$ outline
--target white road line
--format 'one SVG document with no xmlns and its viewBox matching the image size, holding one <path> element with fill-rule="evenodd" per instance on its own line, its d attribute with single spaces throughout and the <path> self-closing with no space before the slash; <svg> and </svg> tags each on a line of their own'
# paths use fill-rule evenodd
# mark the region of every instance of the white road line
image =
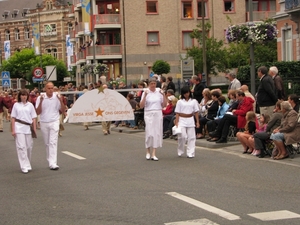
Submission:
<svg viewBox="0 0 300 225">
<path fill-rule="evenodd" d="M 165 225 L 220 225 L 209 220 L 204 218 L 205 219 L 198 219 L 194 220 L 182 221 L 177 222 L 165 223 Z"/>
<path fill-rule="evenodd" d="M 180 194 L 175 192 L 167 192 L 166 194 L 176 198 L 193 205 L 197 207 L 210 212 L 218 215 L 226 219 L 231 220 L 237 220 L 242 219 L 238 216 L 225 211 L 209 205 L 205 203 L 201 202 L 186 196 Z"/>
<path fill-rule="evenodd" d="M 271 221 L 276 220 L 289 219 L 300 218 L 300 215 L 287 210 L 283 210 L 281 211 L 277 211 L 267 212 L 259 213 L 247 214 L 250 216 L 258 219 L 264 221 Z"/>
<path fill-rule="evenodd" d="M 86 158 L 80 156 L 75 154 L 68 151 L 62 151 L 62 153 L 63 153 L 70 156 L 75 158 L 79 160 L 85 160 Z"/>
</svg>

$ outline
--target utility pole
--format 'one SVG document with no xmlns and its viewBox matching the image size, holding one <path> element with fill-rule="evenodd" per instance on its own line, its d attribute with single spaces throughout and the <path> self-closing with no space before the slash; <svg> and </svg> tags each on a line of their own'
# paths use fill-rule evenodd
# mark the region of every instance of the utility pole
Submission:
<svg viewBox="0 0 300 225">
<path fill-rule="evenodd" d="M 94 7 L 94 2 L 95 1 L 91 0 L 90 4 L 91 4 L 90 10 L 91 26 L 91 31 L 90 36 L 92 40 L 93 46 L 92 45 L 93 51 L 93 67 L 97 66 L 96 65 L 96 58 L 95 41 L 95 33 L 94 33 L 95 31 L 94 26 L 95 28 L 94 19 L 94 9 L 93 11 Z M 93 82 L 99 81 L 97 80 L 99 79 L 95 77 L 100 75 L 96 74 L 94 78 L 93 77 Z"/>
<path fill-rule="evenodd" d="M 255 81 L 255 67 L 254 50 L 254 43 L 251 42 L 250 47 L 250 75 L 251 93 L 254 97 L 256 92 Z M 249 6 L 249 24 L 252 23 L 253 23 L 253 4 L 252 0 L 248 0 Z"/>
<path fill-rule="evenodd" d="M 42 8 L 42 5 L 38 3 L 37 2 L 37 6 L 36 7 L 38 11 L 38 19 L 39 35 L 39 46 L 40 62 L 40 68 L 44 68 L 42 66 L 42 56 L 41 41 L 41 31 L 40 16 L 40 8 Z M 40 92 L 41 88 L 41 82 L 38 81 L 38 89 Z"/>
<path fill-rule="evenodd" d="M 202 0 L 201 5 L 201 12 L 202 18 L 201 16 L 202 22 L 202 46 L 203 68 L 203 73 L 204 73 L 206 77 L 206 81 L 208 81 L 207 67 L 206 50 L 206 38 L 205 21 L 205 0 Z"/>
</svg>

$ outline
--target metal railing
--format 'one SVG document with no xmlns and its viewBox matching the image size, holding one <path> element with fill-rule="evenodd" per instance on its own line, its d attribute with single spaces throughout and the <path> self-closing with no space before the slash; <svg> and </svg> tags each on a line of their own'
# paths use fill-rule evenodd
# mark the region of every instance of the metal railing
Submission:
<svg viewBox="0 0 300 225">
<path fill-rule="evenodd" d="M 121 24 L 121 18 L 119 14 L 101 14 L 97 15 L 94 15 L 94 23 L 95 25 L 100 24 Z"/>
<path fill-rule="evenodd" d="M 97 55 L 120 55 L 122 54 L 122 50 L 121 45 L 99 45 L 95 46 L 95 53 Z M 89 56 L 93 56 L 93 48 L 94 46 L 91 46 L 86 48 L 86 55 Z"/>
<path fill-rule="evenodd" d="M 290 10 L 295 8 L 300 7 L 300 0 L 285 0 L 285 8 L 286 10 Z"/>
</svg>

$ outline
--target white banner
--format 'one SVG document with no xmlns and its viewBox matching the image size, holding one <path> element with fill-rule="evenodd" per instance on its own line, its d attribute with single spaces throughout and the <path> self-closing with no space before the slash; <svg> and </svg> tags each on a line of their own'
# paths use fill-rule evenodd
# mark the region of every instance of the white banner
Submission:
<svg viewBox="0 0 300 225">
<path fill-rule="evenodd" d="M 70 40 L 70 35 L 66 35 L 66 45 L 67 49 L 66 47 L 67 51 L 67 56 L 73 56 L 74 52 L 73 51 L 73 44 Z"/>
<path fill-rule="evenodd" d="M 118 92 L 113 90 L 100 88 L 88 91 L 78 98 L 70 110 L 68 110 L 68 114 L 67 116 L 70 123 L 86 122 L 101 121 L 113 121 L 134 120 L 134 114 L 131 106 L 128 100 L 122 95 Z"/>
<path fill-rule="evenodd" d="M 9 59 L 11 55 L 10 46 L 10 41 L 8 40 L 6 41 L 4 41 L 4 46 L 5 60 Z"/>
</svg>

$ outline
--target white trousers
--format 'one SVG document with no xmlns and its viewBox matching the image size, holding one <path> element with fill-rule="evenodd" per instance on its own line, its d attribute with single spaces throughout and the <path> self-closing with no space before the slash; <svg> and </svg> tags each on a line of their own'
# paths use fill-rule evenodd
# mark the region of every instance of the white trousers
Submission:
<svg viewBox="0 0 300 225">
<path fill-rule="evenodd" d="M 15 139 L 17 153 L 20 166 L 21 170 L 31 170 L 32 168 L 30 163 L 33 145 L 33 140 L 31 134 L 29 134 L 17 133 Z"/>
<path fill-rule="evenodd" d="M 40 123 L 41 131 L 43 135 L 44 142 L 46 146 L 46 150 L 47 158 L 49 165 L 49 167 L 55 167 L 57 164 L 57 152 L 58 140 L 59 124 L 59 120 L 56 121 L 47 123 L 41 122 Z"/>
<path fill-rule="evenodd" d="M 185 150 L 185 144 L 187 140 L 187 156 L 190 157 L 194 157 L 195 155 L 195 144 L 196 140 L 195 127 L 181 127 L 181 134 L 178 134 L 178 155 L 180 156 L 184 154 Z"/>
</svg>

